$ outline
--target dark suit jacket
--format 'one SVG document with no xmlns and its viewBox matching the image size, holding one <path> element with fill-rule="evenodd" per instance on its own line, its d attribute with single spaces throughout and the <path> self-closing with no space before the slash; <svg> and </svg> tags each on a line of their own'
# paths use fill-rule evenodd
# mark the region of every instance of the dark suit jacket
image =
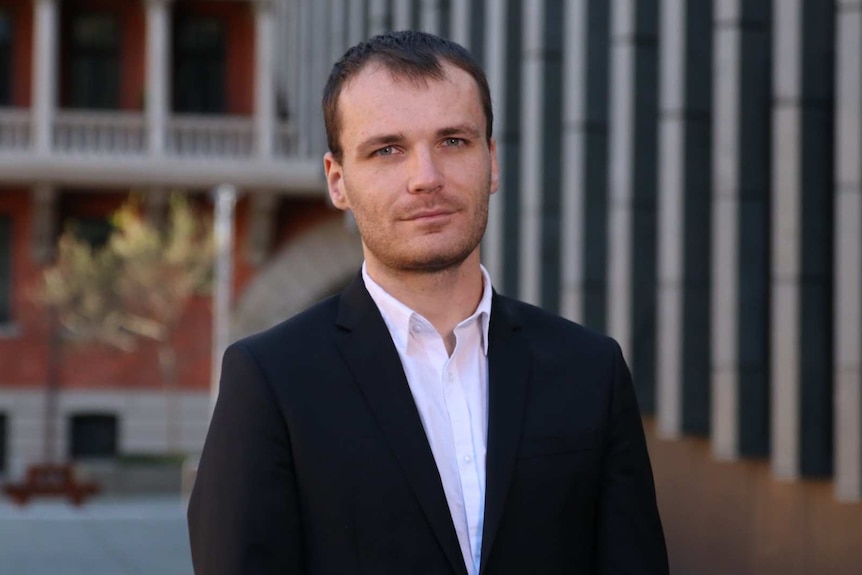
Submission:
<svg viewBox="0 0 862 575">
<path fill-rule="evenodd" d="M 393 342 L 375 304 L 358 276 L 343 293 L 269 330 L 231 345 L 224 357 L 220 394 L 201 458 L 188 512 L 193 562 L 197 575 L 329 574 L 334 575 L 466 575 L 466 571 L 436 466 Z M 668 566 L 647 449 L 630 377 L 618 345 L 612 340 L 526 304 L 494 294 L 489 332 L 489 407 L 485 517 L 481 575 L 622 574 L 667 574 Z"/>
</svg>

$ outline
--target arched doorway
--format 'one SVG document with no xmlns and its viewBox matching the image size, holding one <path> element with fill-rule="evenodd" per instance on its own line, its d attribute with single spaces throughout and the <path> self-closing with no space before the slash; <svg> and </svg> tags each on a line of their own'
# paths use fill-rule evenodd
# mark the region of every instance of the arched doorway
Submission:
<svg viewBox="0 0 862 575">
<path fill-rule="evenodd" d="M 342 216 L 338 215 L 315 226 L 288 243 L 255 278 L 241 296 L 237 304 L 232 323 L 232 338 L 236 339 L 268 328 L 300 312 L 323 298 L 340 291 L 358 271 L 363 258 L 360 240 L 357 233 L 351 229 Z"/>
</svg>

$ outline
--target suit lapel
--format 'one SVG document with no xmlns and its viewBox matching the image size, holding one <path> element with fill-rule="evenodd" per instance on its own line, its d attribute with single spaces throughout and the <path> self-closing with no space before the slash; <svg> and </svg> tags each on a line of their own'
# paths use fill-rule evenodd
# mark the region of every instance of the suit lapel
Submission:
<svg viewBox="0 0 862 575">
<path fill-rule="evenodd" d="M 510 484 L 521 433 L 530 370 L 531 356 L 525 341 L 519 333 L 520 326 L 515 315 L 506 308 L 506 302 L 495 294 L 492 306 L 491 322 L 489 328 L 489 393 L 488 438 L 486 465 L 485 517 L 483 534 L 480 571 L 484 572 L 488 557 L 503 514 L 505 502 Z"/>
<path fill-rule="evenodd" d="M 398 354 L 380 313 L 364 286 L 359 274 L 342 294 L 338 316 L 336 342 L 379 425 L 415 494 L 444 552 L 456 573 L 466 575 L 466 569 L 437 468 Z"/>
</svg>

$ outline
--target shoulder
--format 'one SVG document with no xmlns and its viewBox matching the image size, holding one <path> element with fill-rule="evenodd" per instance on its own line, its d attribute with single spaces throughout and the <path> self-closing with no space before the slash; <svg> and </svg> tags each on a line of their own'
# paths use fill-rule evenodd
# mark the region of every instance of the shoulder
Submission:
<svg viewBox="0 0 862 575">
<path fill-rule="evenodd" d="M 313 349 L 321 349 L 323 343 L 329 340 L 330 327 L 334 325 L 338 308 L 339 294 L 326 299 L 298 314 L 264 331 L 242 338 L 231 345 L 229 349 L 243 350 L 261 362 L 266 363 L 271 359 L 281 359 L 304 354 Z"/>
<path fill-rule="evenodd" d="M 519 331 L 521 335 L 529 340 L 534 348 L 553 353 L 558 352 L 596 357 L 601 356 L 613 356 L 619 353 L 619 345 L 614 339 L 602 333 L 535 306 L 510 297 L 495 295 L 492 311 L 492 322 L 495 313 L 499 313 Z"/>
</svg>

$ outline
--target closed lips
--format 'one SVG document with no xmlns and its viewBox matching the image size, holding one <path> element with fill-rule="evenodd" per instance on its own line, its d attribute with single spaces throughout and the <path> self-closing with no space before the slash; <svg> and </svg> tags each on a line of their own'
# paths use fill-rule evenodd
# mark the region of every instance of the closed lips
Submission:
<svg viewBox="0 0 862 575">
<path fill-rule="evenodd" d="M 451 210 L 438 209 L 436 210 L 427 210 L 414 213 L 403 219 L 406 220 L 414 220 L 426 218 L 430 218 L 449 215 L 455 212 Z"/>
</svg>

